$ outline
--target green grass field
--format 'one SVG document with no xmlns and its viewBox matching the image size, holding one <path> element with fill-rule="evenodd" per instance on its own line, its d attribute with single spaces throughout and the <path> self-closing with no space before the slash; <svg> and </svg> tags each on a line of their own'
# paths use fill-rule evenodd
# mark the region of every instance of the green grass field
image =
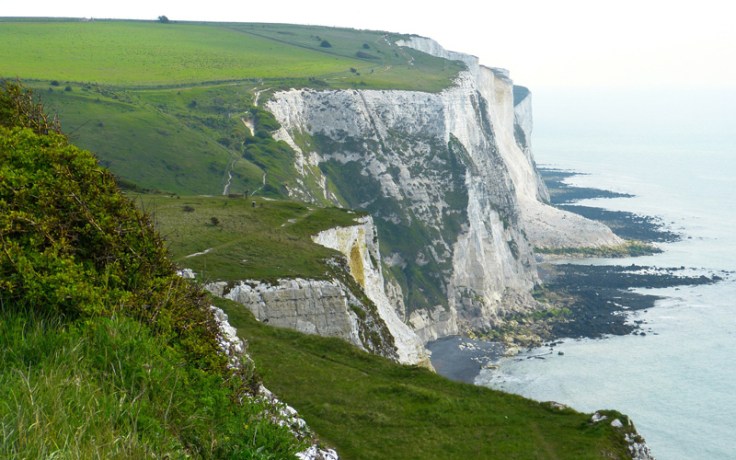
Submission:
<svg viewBox="0 0 736 460">
<path fill-rule="evenodd" d="M 304 86 L 310 78 L 319 80 L 330 86 L 438 90 L 448 85 L 461 66 L 441 59 L 427 57 L 416 59 L 417 53 L 393 45 L 382 33 L 333 28 L 258 24 L 198 23 L 162 23 L 150 21 L 6 21 L 0 22 L 0 47 L 1 77 L 64 82 L 84 82 L 118 86 L 165 86 L 251 80 L 273 81 L 277 87 L 302 80 Z M 330 43 L 330 47 L 322 46 L 323 42 Z"/>
<path fill-rule="evenodd" d="M 325 260 L 340 254 L 311 241 L 311 235 L 332 227 L 352 225 L 357 214 L 342 209 L 311 207 L 295 202 L 245 198 L 209 197 L 174 197 L 159 195 L 141 195 L 133 197 L 140 207 L 152 215 L 157 228 L 165 238 L 174 261 L 180 266 L 193 269 L 203 281 L 256 279 L 273 280 L 282 277 L 300 277 L 321 279 L 330 276 Z M 208 250 L 206 254 L 187 257 Z"/>
<path fill-rule="evenodd" d="M 218 305 L 227 311 L 231 323 L 249 343 L 249 351 L 266 386 L 299 411 L 324 442 L 335 446 L 343 459 L 571 459 L 629 458 L 621 435 L 607 423 L 589 424 L 590 416 L 569 409 L 559 410 L 521 397 L 467 384 L 453 382 L 422 368 L 403 366 L 359 350 L 340 340 L 306 335 L 261 324 L 240 305 L 219 298 Z"/>
<path fill-rule="evenodd" d="M 73 458 L 106 459 L 169 458 L 240 458 L 259 459 L 288 458 L 306 446 L 294 439 L 288 430 L 263 418 L 264 406 L 254 401 L 239 406 L 233 405 L 224 380 L 187 366 L 187 357 L 162 337 L 158 337 L 142 324 L 121 315 L 109 319 L 97 317 L 74 323 L 66 322 L 56 317 L 16 311 L 6 303 L 0 313 L 0 458 L 9 459 Z"/>
</svg>

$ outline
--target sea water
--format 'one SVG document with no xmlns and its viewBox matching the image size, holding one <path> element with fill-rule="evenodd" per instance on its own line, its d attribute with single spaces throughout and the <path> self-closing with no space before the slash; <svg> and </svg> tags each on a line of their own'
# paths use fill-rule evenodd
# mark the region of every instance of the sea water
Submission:
<svg viewBox="0 0 736 460">
<path fill-rule="evenodd" d="M 726 279 L 713 285 L 640 290 L 664 297 L 650 310 L 632 314 L 631 321 L 641 321 L 646 335 L 613 336 L 594 340 L 566 340 L 554 350 L 539 349 L 501 361 L 499 370 L 482 370 L 474 383 L 520 394 L 540 401 L 555 400 L 582 411 L 612 408 L 630 415 L 658 460 L 736 459 L 736 274 L 736 247 L 736 98 L 736 90 L 698 90 L 688 91 L 626 91 L 602 92 L 570 91 L 536 95 L 534 149 L 537 162 L 542 166 L 572 170 L 587 174 L 570 178 L 571 184 L 635 194 L 634 198 L 585 200 L 581 204 L 660 217 L 666 227 L 683 235 L 682 241 L 660 245 L 664 253 L 653 256 L 621 260 L 589 259 L 582 263 L 687 267 L 690 273 L 719 274 Z"/>
</svg>

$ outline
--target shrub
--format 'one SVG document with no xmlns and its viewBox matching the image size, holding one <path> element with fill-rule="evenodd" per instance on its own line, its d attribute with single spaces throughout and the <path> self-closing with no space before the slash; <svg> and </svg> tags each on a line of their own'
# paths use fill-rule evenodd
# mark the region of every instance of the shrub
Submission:
<svg viewBox="0 0 736 460">
<path fill-rule="evenodd" d="M 326 48 L 331 48 L 332 46 L 330 42 L 326 40 L 322 40 L 320 44 L 321 47 Z"/>
<path fill-rule="evenodd" d="M 23 127 L 28 128 L 38 134 L 45 134 L 52 132 L 59 134 L 61 133 L 61 128 L 57 117 L 50 117 L 44 112 L 42 104 L 36 101 L 31 91 L 27 91 L 17 82 L 4 80 L 0 82 L 0 126 L 11 127 Z"/>
<path fill-rule="evenodd" d="M 368 59 L 373 60 L 378 59 L 378 57 L 366 52 L 362 51 L 358 51 L 355 56 L 361 59 Z"/>
</svg>

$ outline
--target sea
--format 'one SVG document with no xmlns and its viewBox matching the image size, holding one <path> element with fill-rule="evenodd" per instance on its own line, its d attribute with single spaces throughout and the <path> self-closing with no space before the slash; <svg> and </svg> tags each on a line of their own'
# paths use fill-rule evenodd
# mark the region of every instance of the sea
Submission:
<svg viewBox="0 0 736 460">
<path fill-rule="evenodd" d="M 630 416 L 658 460 L 736 459 L 736 88 L 717 89 L 696 87 L 688 89 L 552 89 L 533 92 L 534 118 L 533 149 L 537 165 L 582 173 L 569 179 L 570 184 L 633 194 L 636 197 L 586 200 L 579 204 L 658 217 L 666 228 L 683 235 L 679 241 L 659 245 L 665 252 L 652 256 L 622 259 L 589 259 L 575 263 L 685 267 L 688 274 L 719 274 L 724 280 L 711 285 L 639 290 L 663 297 L 653 308 L 631 314 L 630 321 L 640 321 L 645 335 L 608 336 L 600 339 L 564 340 L 550 353 L 547 348 L 534 349 L 516 357 L 501 359 L 498 369 L 483 369 L 475 378 L 475 383 L 542 401 L 556 401 L 588 413 L 600 409 L 616 409 Z"/>
</svg>

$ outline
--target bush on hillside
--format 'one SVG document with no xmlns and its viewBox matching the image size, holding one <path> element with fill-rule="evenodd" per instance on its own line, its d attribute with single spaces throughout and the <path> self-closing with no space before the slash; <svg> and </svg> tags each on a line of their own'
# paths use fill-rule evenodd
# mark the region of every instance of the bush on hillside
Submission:
<svg viewBox="0 0 736 460">
<path fill-rule="evenodd" d="M 220 351 L 220 332 L 205 292 L 176 275 L 163 242 L 148 219 L 118 188 L 113 176 L 88 152 L 71 145 L 31 95 L 16 83 L 4 83 L 0 91 L 0 319 L 4 322 L 17 320 L 24 328 L 7 332 L 23 344 L 34 323 L 46 328 L 50 338 L 79 330 L 81 345 L 100 327 L 104 345 L 86 351 L 70 374 L 72 380 L 90 382 L 95 404 L 112 397 L 111 413 L 98 404 L 92 412 L 95 421 L 83 425 L 89 428 L 111 419 L 111 430 L 121 430 L 126 437 L 158 439 L 162 430 L 182 444 L 181 452 L 214 458 L 276 458 L 258 446 L 267 446 L 279 458 L 292 455 L 299 445 L 284 427 L 264 428 L 272 422 L 246 397 L 258 383 L 248 365 L 231 370 L 227 356 Z M 27 349 L 15 343 L 12 355 L 42 365 L 27 374 L 28 389 L 44 388 L 45 398 L 20 403 L 10 414 L 0 403 L 0 425 L 18 433 L 39 428 L 41 454 L 27 457 L 46 457 L 45 444 L 58 445 L 54 439 L 55 424 L 26 423 L 27 414 L 53 412 L 54 401 L 64 397 L 65 377 L 47 387 L 34 379 L 45 372 L 44 361 L 62 352 L 51 347 Z M 17 368 L 0 348 L 0 359 L 9 366 L 0 366 L 0 387 L 13 384 Z M 0 449 L 0 456 L 26 452 L 24 437 L 6 436 L 9 450 Z M 144 351 L 152 355 L 142 363 L 132 360 Z M 124 414 L 137 414 L 130 422 Z M 23 363 L 20 373 L 29 368 Z M 86 418 L 77 414 L 74 421 Z"/>
<path fill-rule="evenodd" d="M 46 134 L 53 132 L 60 134 L 61 130 L 60 123 L 56 117 L 49 117 L 44 110 L 42 104 L 35 100 L 30 91 L 25 91 L 21 85 L 17 82 L 5 80 L 0 82 L 0 126 L 11 127 L 19 126 L 28 128 L 38 134 Z"/>
<path fill-rule="evenodd" d="M 72 145 L 58 131 L 58 123 L 49 120 L 31 94 L 22 90 L 17 83 L 6 83 L 0 98 L 0 204 L 0 301 L 15 308 L 40 310 L 70 318 L 121 313 L 140 319 L 184 346 L 201 366 L 209 368 L 224 368 L 228 362 L 217 352 L 219 329 L 210 312 L 205 294 L 177 277 L 164 245 L 151 223 L 118 188 L 112 174 L 100 166 L 91 154 Z"/>
</svg>

